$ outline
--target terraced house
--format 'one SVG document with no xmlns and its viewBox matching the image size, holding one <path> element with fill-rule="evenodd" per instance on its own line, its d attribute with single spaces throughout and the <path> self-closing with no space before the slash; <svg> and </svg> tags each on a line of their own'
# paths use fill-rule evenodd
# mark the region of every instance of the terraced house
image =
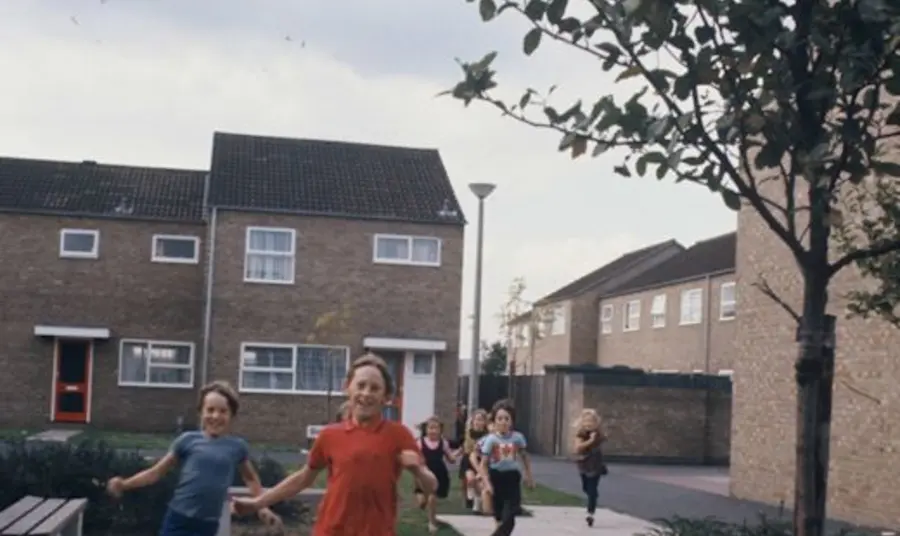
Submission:
<svg viewBox="0 0 900 536">
<path fill-rule="evenodd" d="M 336 412 L 350 358 L 369 349 L 386 358 L 399 388 L 385 415 L 411 426 L 434 413 L 452 418 L 457 372 L 464 218 L 437 150 L 215 133 L 210 170 L 180 170 L 0 157 L 0 298 L 0 366 L 7 381 L 0 383 L 0 425 L 33 428 L 61 424 L 141 431 L 169 431 L 194 424 L 197 388 L 211 379 L 229 380 L 241 391 L 243 407 L 237 430 L 250 438 L 297 441 L 306 425 L 325 422 Z"/>
</svg>

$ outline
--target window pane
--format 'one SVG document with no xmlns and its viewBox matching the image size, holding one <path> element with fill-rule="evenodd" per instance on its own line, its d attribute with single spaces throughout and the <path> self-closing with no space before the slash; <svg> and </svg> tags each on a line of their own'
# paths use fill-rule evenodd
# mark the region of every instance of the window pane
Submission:
<svg viewBox="0 0 900 536">
<path fill-rule="evenodd" d="M 251 230 L 249 237 L 249 248 L 251 251 L 281 253 L 289 253 L 293 251 L 292 237 L 293 233 L 286 231 L 256 230 Z"/>
<path fill-rule="evenodd" d="M 428 238 L 413 238 L 412 260 L 415 262 L 428 263 L 430 264 L 437 263 L 439 259 L 439 240 Z"/>
<path fill-rule="evenodd" d="M 91 233 L 65 232 L 63 238 L 63 250 L 69 252 L 90 253 L 94 250 L 95 236 Z"/>
<path fill-rule="evenodd" d="M 413 373 L 418 374 L 429 375 L 433 373 L 433 353 L 415 353 L 413 361 Z"/>
<path fill-rule="evenodd" d="M 150 384 L 191 385 L 191 370 L 182 368 L 150 367 Z"/>
<path fill-rule="evenodd" d="M 290 256 L 275 256 L 251 253 L 247 255 L 246 264 L 246 277 L 249 279 L 267 281 L 291 281 L 294 270 L 294 259 Z"/>
<path fill-rule="evenodd" d="M 176 259 L 194 259 L 196 251 L 196 243 L 193 239 L 183 238 L 157 238 L 156 247 L 156 253 L 157 257 Z"/>
<path fill-rule="evenodd" d="M 119 377 L 121 382 L 126 383 L 147 383 L 147 358 L 144 345 L 127 343 L 122 345 L 122 352 L 120 358 L 120 366 Z"/>
<path fill-rule="evenodd" d="M 241 381 L 241 387 L 247 389 L 275 390 L 282 391 L 291 391 L 293 384 L 293 373 L 289 371 L 287 372 L 272 372 L 250 371 L 243 371 Z"/>
<path fill-rule="evenodd" d="M 343 348 L 311 347 L 302 346 L 298 348 L 295 386 L 296 390 L 307 391 L 327 392 L 329 388 L 328 379 L 330 375 L 330 389 L 333 392 L 341 392 L 343 385 L 343 381 L 347 373 L 346 353 Z"/>
<path fill-rule="evenodd" d="M 253 347 L 249 346 L 245 348 L 241 363 L 245 367 L 252 367 L 286 369 L 290 374 L 293 364 L 293 351 L 291 348 L 277 347 Z"/>
<path fill-rule="evenodd" d="M 721 288 L 721 300 L 724 302 L 733 302 L 735 299 L 735 286 L 731 284 L 727 285 L 723 285 Z"/>
<path fill-rule="evenodd" d="M 378 237 L 376 247 L 377 258 L 381 259 L 400 260 L 406 260 L 410 259 L 409 242 L 406 238 L 396 238 Z"/>
<path fill-rule="evenodd" d="M 174 345 L 152 344 L 149 352 L 151 364 L 174 365 L 191 365 L 191 351 L 190 347 L 182 345 Z"/>
</svg>

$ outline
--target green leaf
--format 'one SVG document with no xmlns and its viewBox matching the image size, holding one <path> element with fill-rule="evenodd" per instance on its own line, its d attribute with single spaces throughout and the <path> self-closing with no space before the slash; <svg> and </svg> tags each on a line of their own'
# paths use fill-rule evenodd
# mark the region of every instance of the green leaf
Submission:
<svg viewBox="0 0 900 536">
<path fill-rule="evenodd" d="M 612 147 L 612 145 L 604 142 L 596 142 L 596 143 L 592 152 L 592 157 L 596 157 L 604 153 Z"/>
<path fill-rule="evenodd" d="M 568 0 L 552 0 L 546 10 L 546 15 L 547 19 L 550 23 L 557 24 L 561 21 L 565 15 L 566 7 L 567 9 Z"/>
<path fill-rule="evenodd" d="M 698 44 L 702 44 L 701 45 L 713 40 L 715 35 L 715 31 L 712 27 L 703 25 L 704 26 L 699 26 L 695 29 L 694 34 Z"/>
<path fill-rule="evenodd" d="M 486 22 L 494 18 L 497 11 L 497 7 L 494 0 L 480 0 L 479 5 L 479 9 L 480 15 L 483 21 Z"/>
<path fill-rule="evenodd" d="M 575 159 L 582 155 L 586 152 L 587 146 L 587 138 L 579 135 L 574 140 L 571 145 L 571 155 L 572 159 Z"/>
<path fill-rule="evenodd" d="M 529 0 L 525 7 L 524 11 L 527 17 L 534 22 L 540 21 L 543 17 L 548 7 L 547 4 L 544 0 Z"/>
<path fill-rule="evenodd" d="M 666 163 L 666 157 L 660 152 L 647 152 L 640 156 L 635 163 L 635 169 L 639 176 L 645 176 L 648 164 L 654 164 L 658 166 L 662 165 Z"/>
<path fill-rule="evenodd" d="M 530 56 L 538 47 L 541 41 L 542 35 L 542 30 L 536 26 L 526 33 L 523 42 L 523 50 L 525 54 Z"/>
<path fill-rule="evenodd" d="M 528 90 L 521 96 L 518 104 L 520 109 L 524 109 L 528 105 L 533 94 L 534 91 Z"/>
<path fill-rule="evenodd" d="M 632 176 L 631 173 L 626 166 L 622 165 L 618 165 L 613 168 L 613 171 L 617 174 L 627 178 L 629 178 Z"/>
<path fill-rule="evenodd" d="M 619 74 L 615 80 L 617 82 L 639 75 L 642 71 L 639 65 L 633 65 L 628 68 L 624 70 Z"/>
<path fill-rule="evenodd" d="M 890 77 L 885 80 L 884 85 L 885 88 L 888 93 L 894 96 L 900 95 L 900 73 L 895 68 Z"/>
<path fill-rule="evenodd" d="M 735 192 L 726 188 L 720 190 L 720 194 L 727 207 L 732 210 L 736 211 L 740 210 L 741 206 L 741 200 L 739 195 Z"/>
<path fill-rule="evenodd" d="M 871 160 L 871 170 L 881 177 L 886 175 L 894 177 L 900 177 L 900 164 L 888 161 L 880 160 Z"/>
<path fill-rule="evenodd" d="M 895 105 L 894 109 L 889 113 L 885 121 L 887 125 L 896 126 L 900 126 L 900 106 Z"/>
</svg>

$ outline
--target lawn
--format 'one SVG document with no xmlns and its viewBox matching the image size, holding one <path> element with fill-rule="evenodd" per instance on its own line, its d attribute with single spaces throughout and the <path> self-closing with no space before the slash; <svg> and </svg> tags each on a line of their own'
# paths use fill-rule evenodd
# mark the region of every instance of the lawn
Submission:
<svg viewBox="0 0 900 536">
<path fill-rule="evenodd" d="M 33 430 L 17 428 L 11 428 L 7 429 L 3 428 L 0 428 L 0 441 L 12 441 L 26 438 L 35 433 L 35 431 Z"/>
</svg>

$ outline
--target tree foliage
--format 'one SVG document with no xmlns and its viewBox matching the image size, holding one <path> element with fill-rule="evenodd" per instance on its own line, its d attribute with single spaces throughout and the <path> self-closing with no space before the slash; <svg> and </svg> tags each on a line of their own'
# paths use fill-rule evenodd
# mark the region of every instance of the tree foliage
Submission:
<svg viewBox="0 0 900 536">
<path fill-rule="evenodd" d="M 481 362 L 482 374 L 494 376 L 503 374 L 507 370 L 508 362 L 508 350 L 506 344 L 500 341 L 495 341 L 489 345 L 485 343 L 482 344 L 482 360 Z"/>
<path fill-rule="evenodd" d="M 461 63 L 464 77 L 449 93 L 466 103 L 482 100 L 522 123 L 560 133 L 559 148 L 573 156 L 598 156 L 615 147 L 627 148 L 627 157 L 613 169 L 622 177 L 651 176 L 698 184 L 719 195 L 727 206 L 737 211 L 743 204 L 756 211 L 790 251 L 803 273 L 815 273 L 826 282 L 843 267 L 856 262 L 865 274 L 879 278 L 881 287 L 853 293 L 855 312 L 897 320 L 899 256 L 885 255 L 900 248 L 897 178 L 900 173 L 896 149 L 900 130 L 900 4 L 886 0 L 580 0 L 580 11 L 567 0 L 478 1 L 480 15 L 485 22 L 507 13 L 520 15 L 528 24 L 521 47 L 528 56 L 550 41 L 595 59 L 614 81 L 641 80 L 644 87 L 625 100 L 607 94 L 562 105 L 552 102 L 552 91 L 525 90 L 514 103 L 496 98 L 495 51 L 475 62 Z M 803 312 L 791 311 L 798 322 Z"/>
</svg>

